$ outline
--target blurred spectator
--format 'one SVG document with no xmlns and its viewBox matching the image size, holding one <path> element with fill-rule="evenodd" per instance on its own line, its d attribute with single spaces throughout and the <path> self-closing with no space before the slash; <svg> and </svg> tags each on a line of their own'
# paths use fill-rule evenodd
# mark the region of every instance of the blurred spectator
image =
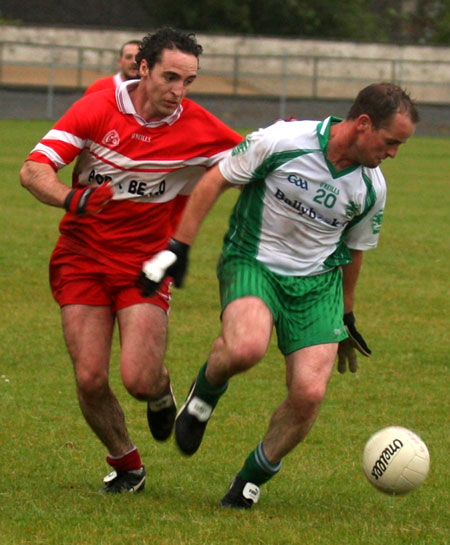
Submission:
<svg viewBox="0 0 450 545">
<path fill-rule="evenodd" d="M 95 81 L 89 86 L 85 92 L 87 94 L 109 88 L 114 88 L 124 81 L 138 78 L 138 68 L 135 61 L 136 54 L 138 53 L 139 47 L 141 42 L 138 40 L 131 40 L 122 45 L 117 63 L 120 71 L 114 75 L 101 78 Z"/>
</svg>

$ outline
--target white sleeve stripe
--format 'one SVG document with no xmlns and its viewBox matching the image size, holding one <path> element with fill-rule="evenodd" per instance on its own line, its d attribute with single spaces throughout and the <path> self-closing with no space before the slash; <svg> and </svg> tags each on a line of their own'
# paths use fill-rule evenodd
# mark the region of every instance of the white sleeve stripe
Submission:
<svg viewBox="0 0 450 545">
<path fill-rule="evenodd" d="M 72 145 L 82 150 L 85 144 L 85 141 L 69 132 L 52 129 L 45 136 L 42 140 L 46 140 L 48 139 L 61 141 Z"/>
<path fill-rule="evenodd" d="M 160 160 L 134 160 L 104 146 L 88 140 L 87 145 L 89 151 L 102 161 L 106 161 L 110 163 L 121 170 L 148 171 L 163 169 L 179 169 L 188 166 L 200 166 L 209 167 L 213 165 L 231 150 L 225 150 L 210 157 L 203 156 L 184 159 Z"/>
<path fill-rule="evenodd" d="M 57 153 L 51 148 L 40 143 L 34 147 L 31 153 L 36 152 L 41 153 L 50 159 L 55 165 L 59 169 L 65 166 L 66 164 L 59 154 Z"/>
</svg>

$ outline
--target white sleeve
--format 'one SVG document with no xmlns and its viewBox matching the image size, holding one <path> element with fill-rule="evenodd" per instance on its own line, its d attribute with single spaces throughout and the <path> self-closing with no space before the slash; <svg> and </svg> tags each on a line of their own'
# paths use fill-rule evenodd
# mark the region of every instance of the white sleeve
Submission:
<svg viewBox="0 0 450 545">
<path fill-rule="evenodd" d="M 375 201 L 373 205 L 365 216 L 347 231 L 345 239 L 346 244 L 350 249 L 359 250 L 368 250 L 376 247 L 378 243 L 386 200 L 386 185 L 385 180 L 379 168 L 372 170 L 371 175 L 373 189 L 375 193 Z"/>
<path fill-rule="evenodd" d="M 233 148 L 232 153 L 219 163 L 219 169 L 221 173 L 230 183 L 239 185 L 249 183 L 258 177 L 258 169 L 263 163 L 272 150 L 272 142 L 268 135 L 268 129 L 260 129 L 248 135 L 245 140 Z"/>
</svg>

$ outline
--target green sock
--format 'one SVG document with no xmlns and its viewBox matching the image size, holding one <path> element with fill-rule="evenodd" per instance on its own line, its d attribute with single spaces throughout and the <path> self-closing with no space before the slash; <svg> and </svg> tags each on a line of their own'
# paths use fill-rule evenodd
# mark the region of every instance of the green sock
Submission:
<svg viewBox="0 0 450 545">
<path fill-rule="evenodd" d="M 275 465 L 271 464 L 266 458 L 262 447 L 262 443 L 259 443 L 255 450 L 250 453 L 245 462 L 243 467 L 239 473 L 239 476 L 244 480 L 255 484 L 259 486 L 263 484 L 273 477 L 281 468 L 281 462 Z"/>
<path fill-rule="evenodd" d="M 195 389 L 200 398 L 204 400 L 214 408 L 218 402 L 220 398 L 225 392 L 228 386 L 228 380 L 223 384 L 216 387 L 212 386 L 206 379 L 205 374 L 207 362 L 200 368 L 196 381 Z"/>
</svg>

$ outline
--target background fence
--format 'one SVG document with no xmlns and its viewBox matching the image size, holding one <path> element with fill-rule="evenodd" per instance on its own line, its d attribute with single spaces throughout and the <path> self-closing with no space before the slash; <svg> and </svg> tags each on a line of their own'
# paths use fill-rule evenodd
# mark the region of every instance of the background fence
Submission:
<svg viewBox="0 0 450 545">
<path fill-rule="evenodd" d="M 450 104 L 450 62 L 442 61 L 381 58 L 297 55 L 281 54 L 277 55 L 204 53 L 201 58 L 201 75 L 192 88 L 196 94 L 213 94 L 278 98 L 280 103 L 280 113 L 284 114 L 286 100 L 296 98 L 323 99 L 351 99 L 362 87 L 374 81 L 391 81 L 407 88 L 417 101 L 434 104 Z M 67 45 L 28 43 L 13 41 L 0 41 L 0 86 L 15 86 L 46 87 L 48 92 L 48 116 L 52 118 L 54 110 L 52 97 L 55 88 L 84 89 L 95 79 L 116 72 L 117 49 Z"/>
<path fill-rule="evenodd" d="M 247 127 L 264 126 L 276 119 L 293 116 L 321 119 L 330 113 L 344 117 L 352 100 L 361 88 L 374 81 L 392 81 L 406 88 L 419 103 L 422 120 L 418 127 L 418 133 L 450 136 L 450 61 L 420 59 L 344 56 L 316 54 L 300 55 L 287 54 L 219 53 L 212 51 L 201 56 L 200 76 L 193 86 L 191 96 L 231 126 Z M 117 72 L 117 48 L 103 48 L 76 44 L 66 45 L 5 40 L 0 42 L 0 118 L 43 119 L 56 119 L 80 96 L 88 85 L 96 79 Z"/>
</svg>

